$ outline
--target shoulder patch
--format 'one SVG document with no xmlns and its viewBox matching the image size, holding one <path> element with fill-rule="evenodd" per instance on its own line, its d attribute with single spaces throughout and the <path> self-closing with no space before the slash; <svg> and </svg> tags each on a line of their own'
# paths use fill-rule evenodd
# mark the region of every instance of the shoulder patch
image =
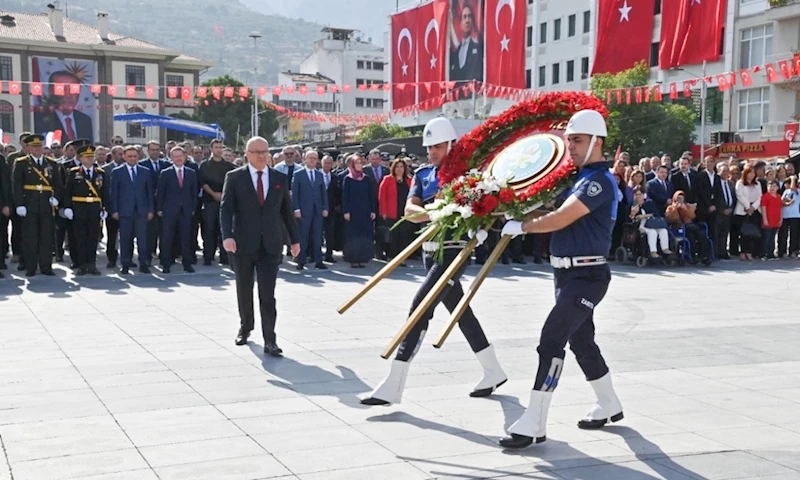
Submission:
<svg viewBox="0 0 800 480">
<path fill-rule="evenodd" d="M 433 165 L 429 164 L 425 164 L 423 165 L 418 167 L 414 172 L 414 174 L 433 168 Z"/>
<path fill-rule="evenodd" d="M 591 181 L 587 189 L 587 193 L 589 197 L 594 197 L 602 193 L 603 189 L 599 182 L 595 181 Z"/>
</svg>

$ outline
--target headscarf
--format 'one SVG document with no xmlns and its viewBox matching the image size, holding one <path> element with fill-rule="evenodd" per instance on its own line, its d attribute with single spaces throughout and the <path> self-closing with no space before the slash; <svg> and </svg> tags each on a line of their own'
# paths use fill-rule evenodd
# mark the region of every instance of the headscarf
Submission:
<svg viewBox="0 0 800 480">
<path fill-rule="evenodd" d="M 355 160 L 357 157 L 357 155 L 352 155 L 347 159 L 348 177 L 354 180 L 361 181 L 365 177 L 363 170 L 359 171 L 355 168 Z"/>
</svg>

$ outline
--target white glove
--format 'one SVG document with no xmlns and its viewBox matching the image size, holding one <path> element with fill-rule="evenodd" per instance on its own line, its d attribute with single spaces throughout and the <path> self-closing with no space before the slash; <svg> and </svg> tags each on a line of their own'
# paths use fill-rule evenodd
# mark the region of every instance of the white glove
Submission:
<svg viewBox="0 0 800 480">
<path fill-rule="evenodd" d="M 56 207 L 59 205 L 59 204 L 58 200 L 54 197 L 50 197 L 49 202 L 51 206 Z"/>
<path fill-rule="evenodd" d="M 64 210 L 64 217 L 69 220 L 73 220 L 74 217 L 74 213 L 72 209 L 71 208 L 67 208 L 65 209 Z"/>
<path fill-rule="evenodd" d="M 475 238 L 477 238 L 477 245 L 475 246 L 479 246 L 483 244 L 488 237 L 488 232 L 484 230 L 479 230 L 476 235 L 475 231 L 470 230 L 469 232 L 468 230 L 468 236 L 470 239 Z"/>
<path fill-rule="evenodd" d="M 103 210 L 100 213 L 100 219 L 104 221 L 108 216 L 108 215 L 107 211 Z"/>
<path fill-rule="evenodd" d="M 25 206 L 20 206 L 16 208 L 16 214 L 21 217 L 25 217 L 27 214 L 27 210 Z"/>
<path fill-rule="evenodd" d="M 502 230 L 501 234 L 504 236 L 509 235 L 513 237 L 511 238 L 524 234 L 524 231 L 522 229 L 522 222 L 518 221 L 511 220 L 506 222 Z"/>
</svg>

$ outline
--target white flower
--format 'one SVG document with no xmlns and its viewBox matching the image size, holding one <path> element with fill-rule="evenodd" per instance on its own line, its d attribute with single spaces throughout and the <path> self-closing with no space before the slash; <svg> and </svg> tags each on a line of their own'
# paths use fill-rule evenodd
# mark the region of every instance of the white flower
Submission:
<svg viewBox="0 0 800 480">
<path fill-rule="evenodd" d="M 458 204 L 452 203 L 444 206 L 440 211 L 441 212 L 443 216 L 450 216 L 455 213 L 458 208 Z"/>
<path fill-rule="evenodd" d="M 435 211 L 430 211 L 428 215 L 431 222 L 438 222 L 439 220 L 442 216 L 441 211 L 437 210 L 433 210 Z"/>
<path fill-rule="evenodd" d="M 471 207 L 472 206 L 467 205 L 463 206 L 460 206 L 456 209 L 459 214 L 460 212 L 461 218 L 466 219 L 472 216 L 473 216 L 473 211 Z"/>
<path fill-rule="evenodd" d="M 436 198 L 433 202 L 425 205 L 425 209 L 430 211 L 433 210 L 438 210 L 441 206 L 445 204 L 445 200 L 440 198 Z"/>
<path fill-rule="evenodd" d="M 482 181 L 478 183 L 476 188 L 483 191 L 488 193 L 499 192 L 500 187 L 497 183 L 493 178 L 489 178 Z"/>
<path fill-rule="evenodd" d="M 471 169 L 468 173 L 469 176 L 480 176 L 481 174 L 481 172 L 477 169 Z M 485 171 L 484 174 L 486 173 Z"/>
</svg>

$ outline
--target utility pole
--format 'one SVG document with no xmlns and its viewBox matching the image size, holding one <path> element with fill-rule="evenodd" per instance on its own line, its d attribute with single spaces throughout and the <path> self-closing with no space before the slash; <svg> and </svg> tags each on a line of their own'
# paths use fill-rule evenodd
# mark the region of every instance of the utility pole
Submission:
<svg viewBox="0 0 800 480">
<path fill-rule="evenodd" d="M 254 101 L 253 108 L 252 135 L 250 136 L 254 137 L 258 135 L 259 123 L 259 111 L 258 105 L 259 101 L 258 96 L 257 80 L 258 76 L 258 59 L 257 40 L 263 36 L 254 30 L 248 37 L 253 39 L 254 49 L 254 74 L 253 97 Z"/>
</svg>

